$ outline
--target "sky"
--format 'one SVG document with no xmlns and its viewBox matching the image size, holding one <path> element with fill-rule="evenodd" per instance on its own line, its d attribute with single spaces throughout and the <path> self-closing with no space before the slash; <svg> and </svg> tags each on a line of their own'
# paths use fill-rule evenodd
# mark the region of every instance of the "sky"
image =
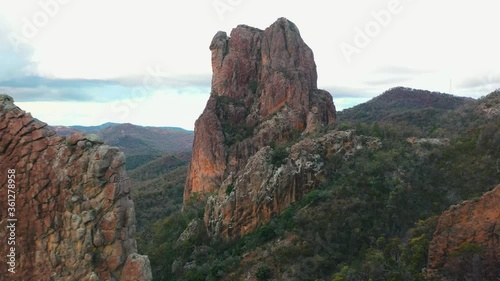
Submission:
<svg viewBox="0 0 500 281">
<path fill-rule="evenodd" d="M 318 75 L 318 87 L 331 93 L 338 111 L 366 101 L 393 87 L 403 86 L 477 98 L 485 95 L 500 87 L 500 42 L 497 19 L 500 4 L 498 0 L 457 1 L 405 0 L 312 1 L 252 0 L 191 0 L 179 1 L 157 0 L 100 0 L 35 0 L 12 1 L 0 0 L 0 92 L 11 95 L 18 106 L 50 125 L 97 125 L 108 122 L 129 123 L 151 126 L 173 126 L 193 130 L 195 121 L 202 112 L 210 93 L 211 67 L 209 45 L 213 36 L 220 30 L 228 33 L 240 23 L 264 29 L 283 16 L 296 24 L 304 40 L 314 52 Z"/>
</svg>

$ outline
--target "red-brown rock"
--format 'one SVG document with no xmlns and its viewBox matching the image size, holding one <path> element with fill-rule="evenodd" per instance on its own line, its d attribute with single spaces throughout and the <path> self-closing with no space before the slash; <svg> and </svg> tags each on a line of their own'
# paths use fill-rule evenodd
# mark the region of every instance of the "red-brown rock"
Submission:
<svg viewBox="0 0 500 281">
<path fill-rule="evenodd" d="M 192 197 L 200 197 L 203 201 L 209 194 L 218 193 L 224 182 L 235 180 L 234 176 L 249 164 L 251 158 L 264 148 L 272 144 L 280 144 L 295 140 L 299 135 L 311 133 L 321 128 L 329 127 L 335 123 L 335 109 L 331 96 L 328 92 L 317 89 L 317 78 L 316 67 L 311 49 L 304 43 L 296 26 L 286 19 L 281 18 L 265 30 L 241 25 L 232 30 L 230 37 L 224 32 L 217 32 L 211 43 L 213 76 L 212 81 L 212 91 L 204 111 L 195 124 L 195 134 L 192 159 L 184 194 L 185 203 Z M 274 203 L 277 207 L 272 212 L 264 210 L 263 206 L 244 205 L 238 207 L 241 211 L 233 216 L 246 216 L 263 214 L 268 218 L 297 198 Z M 300 191 L 296 193 L 297 197 L 309 188 L 297 186 Z M 254 229 L 254 226 L 249 226 L 241 233 L 246 233 Z M 211 201 L 208 211 L 219 203 Z"/>
<path fill-rule="evenodd" d="M 0 263 L 0 280 L 112 280 L 125 280 L 125 273 L 134 272 L 134 276 L 143 276 L 133 280 L 151 280 L 151 272 L 146 257 L 137 255 L 135 236 L 135 217 L 134 206 L 129 196 L 130 187 L 128 182 L 116 182 L 115 178 L 125 178 L 124 155 L 118 149 L 92 142 L 84 146 L 77 146 L 78 142 L 85 139 L 83 135 L 74 135 L 67 139 L 56 135 L 48 129 L 46 124 L 35 119 L 14 105 L 12 97 L 0 94 L 0 159 L 0 229 L 0 240 L 6 242 L 0 244 L 0 252 L 4 258 L 10 251 L 10 247 L 15 247 L 15 273 L 9 273 L 7 262 Z M 15 221 L 15 245 L 8 245 L 7 240 L 11 235 L 11 231 L 4 231 L 12 222 L 8 220 L 8 190 L 15 191 L 15 210 L 10 210 Z M 9 170 L 15 175 L 15 186 L 9 189 L 7 185 Z M 142 266 L 126 262 L 132 256 L 144 261 Z"/>
<path fill-rule="evenodd" d="M 146 257 L 136 254 L 131 254 L 126 260 L 123 272 L 123 281 L 145 281 L 152 280 L 152 277 L 150 269 L 150 265 L 149 261 Z M 149 275 L 144 275 L 146 271 Z"/>
<path fill-rule="evenodd" d="M 430 276 L 440 280 L 498 280 L 500 276 L 500 245 L 499 241 L 500 233 L 500 185 L 491 191 L 486 193 L 478 200 L 466 201 L 462 204 L 453 206 L 442 214 L 440 218 L 432 240 L 429 246 L 428 263 L 428 271 Z"/>
<path fill-rule="evenodd" d="M 221 31 L 215 35 L 211 44 L 213 75 L 211 96 L 203 113 L 195 124 L 195 136 L 192 161 L 185 191 L 185 202 L 194 193 L 210 193 L 217 189 L 222 181 L 228 174 L 246 163 L 249 157 L 262 147 L 273 142 L 283 142 L 289 140 L 291 131 L 313 131 L 314 127 L 332 125 L 335 121 L 335 110 L 330 93 L 316 89 L 317 74 L 312 51 L 303 41 L 296 26 L 288 20 L 281 18 L 264 31 L 241 24 L 231 32 L 231 38 Z M 235 165 L 226 162 L 226 158 L 237 157 Z M 240 144 L 245 140 L 251 140 L 248 145 Z M 283 113 L 280 119 L 276 117 L 277 112 Z"/>
</svg>

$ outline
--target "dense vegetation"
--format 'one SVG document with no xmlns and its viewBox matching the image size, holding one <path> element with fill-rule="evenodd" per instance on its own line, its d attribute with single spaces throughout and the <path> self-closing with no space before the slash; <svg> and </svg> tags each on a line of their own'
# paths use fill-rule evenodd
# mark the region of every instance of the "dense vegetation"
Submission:
<svg viewBox="0 0 500 281">
<path fill-rule="evenodd" d="M 161 153 L 172 153 L 186 151 L 191 149 L 193 137 L 193 132 L 181 129 L 180 128 L 144 127 L 131 124 L 120 124 L 113 126 L 107 127 L 98 132 L 107 144 L 119 147 L 128 155 L 149 155 Z"/>
<path fill-rule="evenodd" d="M 137 211 L 136 213 L 137 225 L 141 239 L 149 239 L 152 225 L 155 221 L 162 219 L 181 209 L 182 205 L 182 198 L 185 181 L 187 174 L 187 165 L 192 153 L 186 153 L 169 154 L 162 156 L 128 172 L 130 178 L 133 186 L 132 195 Z"/>
<path fill-rule="evenodd" d="M 446 111 L 458 109 L 466 104 L 473 102 L 473 99 L 454 96 L 449 94 L 400 87 L 396 87 L 389 90 L 367 102 L 338 113 L 339 119 L 359 122 L 388 121 L 398 121 L 402 118 L 414 124 L 416 120 L 412 117 L 417 113 L 427 121 L 429 118 L 434 119 L 435 115 Z"/>
<path fill-rule="evenodd" d="M 158 220 L 149 229 L 148 239 L 139 240 L 140 251 L 148 255 L 151 261 L 155 280 L 237 280 L 248 274 L 262 281 L 277 278 L 307 280 L 426 280 L 422 269 L 426 267 L 428 246 L 437 222 L 437 216 L 450 206 L 463 200 L 478 197 L 498 183 L 500 172 L 500 122 L 498 113 L 492 114 L 500 103 L 500 92 L 495 92 L 477 101 L 463 100 L 459 98 L 424 93 L 423 100 L 413 99 L 411 105 L 395 107 L 380 115 L 380 108 L 368 113 L 365 107 L 353 108 L 349 114 L 339 114 L 341 122 L 338 129 L 356 129 L 358 133 L 382 138 L 383 147 L 377 150 L 361 150 L 347 161 L 335 157 L 328 160 L 326 166 L 328 177 L 322 185 L 291 206 L 268 224 L 237 240 L 229 242 L 209 239 L 200 224 L 203 217 L 203 207 L 197 205 L 196 200 L 186 206 L 184 212 L 175 212 L 165 219 Z M 407 137 L 447 138 L 436 142 L 409 143 Z M 281 165 L 287 151 L 279 150 L 271 159 L 274 165 Z M 364 115 L 360 118 L 357 111 L 362 111 Z"/>
</svg>

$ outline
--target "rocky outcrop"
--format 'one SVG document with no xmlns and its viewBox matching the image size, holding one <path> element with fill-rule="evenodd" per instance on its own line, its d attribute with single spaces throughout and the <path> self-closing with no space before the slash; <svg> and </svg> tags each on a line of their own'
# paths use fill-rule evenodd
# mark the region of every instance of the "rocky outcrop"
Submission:
<svg viewBox="0 0 500 281">
<path fill-rule="evenodd" d="M 467 201 L 459 205 L 453 206 L 440 217 L 433 239 L 429 245 L 428 262 L 428 270 L 429 276 L 439 280 L 497 280 L 500 276 L 500 246 L 499 242 L 500 236 L 500 185 L 491 191 L 484 194 L 480 199 Z"/>
<path fill-rule="evenodd" d="M 316 67 L 311 49 L 304 43 L 296 26 L 286 19 L 281 18 L 265 30 L 258 29 L 241 24 L 232 31 L 229 38 L 225 32 L 218 32 L 214 37 L 211 44 L 213 73 L 211 94 L 204 111 L 195 124 L 195 135 L 192 160 L 185 188 L 184 202 L 199 195 L 203 201 L 210 194 L 218 193 L 230 182 L 235 181 L 235 188 L 250 188 L 250 186 L 243 187 L 243 182 L 248 179 L 239 179 L 235 176 L 250 165 L 259 166 L 270 150 L 269 145 L 280 145 L 294 141 L 301 135 L 309 134 L 332 125 L 335 121 L 335 110 L 331 96 L 328 92 L 317 89 L 317 78 Z M 274 213 L 263 209 L 263 204 L 247 204 L 237 207 L 241 209 L 235 215 L 235 220 L 244 220 L 247 215 L 263 216 L 268 217 Z M 309 188 L 297 182 L 295 187 L 289 186 L 283 188 L 298 191 L 279 197 L 285 201 L 275 200 L 276 212 L 282 209 Z M 215 196 L 207 210 L 210 211 L 219 197 Z M 255 225 L 251 224 L 242 233 L 251 231 Z"/>
<path fill-rule="evenodd" d="M 287 148 L 280 147 L 274 148 L 267 146 L 263 147 L 249 159 L 246 166 L 236 173 L 231 175 L 222 183 L 217 195 L 209 198 L 205 213 L 204 221 L 206 222 L 209 234 L 214 237 L 231 238 L 240 237 L 266 223 L 286 209 L 290 204 L 300 199 L 307 193 L 316 188 L 325 177 L 326 170 L 325 163 L 328 158 L 330 163 L 335 156 L 340 161 L 353 155 L 355 151 L 367 146 L 372 149 L 378 149 L 381 145 L 380 140 L 375 138 L 356 136 L 353 131 L 334 131 L 317 138 L 306 138 Z"/>
<path fill-rule="evenodd" d="M 3 256 L 15 249 L 15 264 L 8 265 L 4 262 L 0 263 L 1 280 L 152 280 L 148 257 L 137 255 L 135 236 L 135 216 L 134 205 L 129 195 L 130 183 L 124 170 L 125 156 L 116 148 L 105 145 L 96 136 L 79 134 L 74 134 L 67 138 L 57 135 L 42 122 L 15 106 L 12 98 L 6 95 L 0 95 L 0 192 L 0 228 L 5 229 L 14 223 L 15 231 L 0 231 L 0 240 L 7 241 L 8 237 L 15 236 L 15 244 L 0 243 L 0 252 Z M 16 181 L 8 185 L 8 176 Z M 7 272 L 12 265 L 15 273 Z M 8 210 L 8 204 L 14 208 Z"/>
<path fill-rule="evenodd" d="M 410 144 L 415 145 L 420 145 L 424 144 L 431 145 L 450 145 L 450 139 L 446 138 L 424 138 L 410 137 L 405 140 Z"/>
</svg>

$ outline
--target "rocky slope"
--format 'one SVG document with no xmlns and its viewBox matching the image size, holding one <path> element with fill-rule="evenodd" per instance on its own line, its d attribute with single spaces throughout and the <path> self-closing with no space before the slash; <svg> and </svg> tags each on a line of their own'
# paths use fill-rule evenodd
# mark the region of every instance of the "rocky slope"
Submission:
<svg viewBox="0 0 500 281">
<path fill-rule="evenodd" d="M 239 230 L 237 234 L 243 234 L 255 229 L 256 224 L 247 222 L 252 217 L 258 218 L 265 217 L 259 222 L 264 223 L 269 216 L 283 209 L 291 202 L 295 201 L 314 186 L 314 179 L 299 171 L 304 180 L 270 192 L 262 198 L 273 201 L 270 209 L 257 202 L 257 195 L 271 187 L 257 180 L 248 186 L 249 176 L 258 177 L 259 173 L 266 173 L 267 167 L 262 166 L 264 160 L 271 151 L 270 145 L 282 145 L 295 140 L 300 136 L 332 125 L 335 121 L 335 110 L 331 96 L 328 92 L 317 89 L 317 78 L 316 67 L 311 49 L 304 43 L 296 26 L 286 19 L 280 18 L 264 31 L 241 24 L 232 31 L 229 38 L 225 32 L 218 32 L 214 37 L 211 44 L 213 73 L 211 94 L 204 111 L 195 124 L 195 135 L 192 160 L 185 188 L 184 201 L 186 202 L 192 197 L 199 196 L 203 199 L 209 194 L 218 193 L 207 208 L 207 220 L 211 217 L 219 215 L 225 207 L 221 194 L 230 184 L 238 196 L 250 196 L 242 205 L 234 205 L 235 219 L 243 223 L 230 226 L 225 220 L 217 231 L 231 236 L 230 232 L 221 229 L 232 227 Z M 254 176 L 241 173 L 245 169 Z M 274 177 L 270 173 L 266 177 Z"/>
<path fill-rule="evenodd" d="M 8 237 L 15 236 L 15 245 L 1 244 L 0 251 L 3 255 L 11 251 L 11 246 L 15 246 L 15 273 L 6 274 L 9 264 L 0 263 L 1 280 L 152 280 L 148 257 L 137 254 L 135 238 L 135 216 L 134 205 L 129 195 L 130 185 L 124 169 L 125 155 L 116 148 L 105 145 L 98 138 L 81 134 L 74 134 L 69 137 L 58 136 L 44 124 L 14 105 L 12 97 L 0 94 L 0 189 L 3 194 L 0 198 L 0 227 L 4 229 L 13 223 L 6 218 L 16 218 L 14 231 L 0 232 L 0 239 L 6 242 Z M 15 190 L 15 209 L 7 210 L 8 199 L 7 195 L 10 190 Z M 8 173 L 15 176 L 15 185 L 8 185 Z"/>
<path fill-rule="evenodd" d="M 356 151 L 367 146 L 372 149 L 380 148 L 380 142 L 374 138 L 356 136 L 353 131 L 337 131 L 329 133 L 317 138 L 306 138 L 286 149 L 282 155 L 276 155 L 276 150 L 268 146 L 264 147 L 251 157 L 244 168 L 228 177 L 222 184 L 216 195 L 209 198 L 205 213 L 204 221 L 207 225 L 209 234 L 213 236 L 221 235 L 223 237 L 240 237 L 256 229 L 266 223 L 286 209 L 290 204 L 300 199 L 307 193 L 316 188 L 325 177 L 325 160 L 337 157 L 345 158 L 352 154 Z"/>
<path fill-rule="evenodd" d="M 500 185 L 491 191 L 484 194 L 480 199 L 467 201 L 459 205 L 453 206 L 440 217 L 433 239 L 429 245 L 428 268 L 431 276 L 437 277 L 441 280 L 456 280 L 460 278 L 466 278 L 463 280 L 497 280 L 500 276 L 500 247 L 499 243 L 500 231 Z"/>
</svg>

